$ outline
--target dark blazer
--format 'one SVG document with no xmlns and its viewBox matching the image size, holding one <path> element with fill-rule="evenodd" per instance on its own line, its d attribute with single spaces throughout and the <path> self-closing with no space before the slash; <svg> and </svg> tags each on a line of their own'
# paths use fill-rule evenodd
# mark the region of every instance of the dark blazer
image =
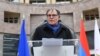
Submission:
<svg viewBox="0 0 100 56">
<path fill-rule="evenodd" d="M 59 38 L 68 39 L 72 39 L 72 35 L 70 30 L 68 28 L 61 24 L 61 26 L 57 32 L 55 33 L 48 27 L 46 23 L 36 28 L 34 35 L 32 36 L 32 40 L 42 40 L 42 38 Z"/>
</svg>

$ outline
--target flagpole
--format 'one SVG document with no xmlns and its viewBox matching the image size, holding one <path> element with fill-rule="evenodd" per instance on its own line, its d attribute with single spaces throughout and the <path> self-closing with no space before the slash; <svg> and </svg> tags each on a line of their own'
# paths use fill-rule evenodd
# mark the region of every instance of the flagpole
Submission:
<svg viewBox="0 0 100 56">
<path fill-rule="evenodd" d="M 25 15 L 23 13 L 22 19 L 25 20 Z"/>
</svg>

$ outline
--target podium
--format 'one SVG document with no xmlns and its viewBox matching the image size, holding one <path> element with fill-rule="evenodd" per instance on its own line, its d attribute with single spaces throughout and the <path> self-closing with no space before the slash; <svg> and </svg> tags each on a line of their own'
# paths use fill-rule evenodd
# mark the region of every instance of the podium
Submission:
<svg viewBox="0 0 100 56">
<path fill-rule="evenodd" d="M 75 50 L 75 46 L 77 41 L 78 43 L 78 39 L 70 39 L 68 40 L 63 40 L 63 45 L 61 46 L 49 46 L 51 47 L 47 46 L 49 47 L 43 46 L 42 45 L 42 41 L 31 41 L 32 45 L 33 43 L 32 48 L 34 53 L 35 54 L 31 56 L 74 56 Z"/>
</svg>

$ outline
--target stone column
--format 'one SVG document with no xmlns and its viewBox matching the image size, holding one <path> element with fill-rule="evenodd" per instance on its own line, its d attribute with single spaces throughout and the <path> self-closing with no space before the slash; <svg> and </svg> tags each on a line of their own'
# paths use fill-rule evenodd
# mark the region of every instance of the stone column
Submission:
<svg viewBox="0 0 100 56">
<path fill-rule="evenodd" d="M 47 5 L 48 4 L 51 4 L 51 0 L 46 0 Z"/>
<path fill-rule="evenodd" d="M 3 56 L 3 34 L 0 34 L 0 56 Z"/>
<path fill-rule="evenodd" d="M 55 4 L 56 2 L 56 0 L 52 0 L 52 4 Z"/>
<path fill-rule="evenodd" d="M 99 5 L 98 10 L 99 15 L 98 24 L 100 30 L 100 7 Z"/>
<path fill-rule="evenodd" d="M 73 18 L 74 26 L 74 30 L 75 32 L 79 32 L 80 30 L 80 21 L 82 18 L 82 13 L 83 15 L 82 11 L 76 10 L 78 11 L 73 12 Z"/>
<path fill-rule="evenodd" d="M 98 9 L 99 17 L 100 19 L 100 5 Z"/>
<path fill-rule="evenodd" d="M 4 25 L 5 27 L 4 22 L 4 12 L 1 8 L 0 13 L 0 32 L 4 32 Z"/>
<path fill-rule="evenodd" d="M 72 2 L 77 2 L 79 0 L 72 0 Z"/>
<path fill-rule="evenodd" d="M 46 3 L 49 4 L 55 4 L 56 2 L 56 0 L 46 0 Z"/>
<path fill-rule="evenodd" d="M 19 0 L 20 3 L 24 3 L 24 0 Z"/>
<path fill-rule="evenodd" d="M 29 1 L 31 0 L 25 0 L 25 3 L 28 4 L 29 4 Z"/>
</svg>

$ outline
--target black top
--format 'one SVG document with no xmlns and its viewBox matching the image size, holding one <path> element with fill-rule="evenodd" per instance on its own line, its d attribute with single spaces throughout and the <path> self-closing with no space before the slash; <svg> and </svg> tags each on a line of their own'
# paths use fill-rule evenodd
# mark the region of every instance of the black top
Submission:
<svg viewBox="0 0 100 56">
<path fill-rule="evenodd" d="M 56 33 L 53 32 L 47 25 L 47 23 L 44 24 L 36 28 L 34 35 L 32 36 L 32 40 L 42 40 L 42 38 L 59 38 L 68 39 L 72 39 L 72 35 L 70 30 L 66 27 L 64 25 L 60 24 L 60 27 Z"/>
</svg>

